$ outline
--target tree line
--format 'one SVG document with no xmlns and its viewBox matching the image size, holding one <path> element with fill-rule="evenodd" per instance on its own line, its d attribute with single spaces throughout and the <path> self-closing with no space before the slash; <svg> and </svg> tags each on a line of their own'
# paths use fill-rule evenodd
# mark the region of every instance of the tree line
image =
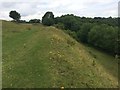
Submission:
<svg viewBox="0 0 120 90">
<path fill-rule="evenodd" d="M 96 17 L 92 18 L 88 17 L 82 17 L 76 16 L 72 14 L 63 15 L 59 17 L 54 17 L 54 14 L 51 12 L 46 12 L 44 16 L 43 15 L 42 20 L 38 19 L 31 19 L 31 20 L 27 22 L 24 20 L 20 20 L 20 16 L 21 17 L 19 13 L 15 11 L 11 11 L 9 16 L 14 19 L 14 21 L 18 22 L 33 23 L 42 23 L 43 25 L 50 26 L 55 26 L 55 27 L 63 30 L 78 41 L 79 42 L 87 43 L 88 44 L 95 47 L 110 53 L 113 54 L 119 53 L 120 55 L 120 46 L 118 42 L 119 40 L 119 33 L 118 28 L 119 24 L 118 22 L 119 18 L 114 18 L 110 17 L 106 18 L 102 17 Z"/>
<path fill-rule="evenodd" d="M 57 17 L 55 18 L 55 22 L 54 26 L 59 27 L 57 28 L 65 29 L 69 35 L 70 35 L 74 38 L 79 42 L 87 43 L 88 44 L 104 51 L 114 55 L 115 54 L 120 53 L 120 48 L 117 47 L 117 42 L 118 44 L 117 40 L 119 39 L 118 36 L 118 18 L 111 18 L 113 17 L 105 18 L 99 17 L 89 18 L 76 16 L 72 14 L 67 14 L 69 15 L 62 15 L 61 17 Z M 120 43 L 118 46 L 120 47 Z"/>
</svg>

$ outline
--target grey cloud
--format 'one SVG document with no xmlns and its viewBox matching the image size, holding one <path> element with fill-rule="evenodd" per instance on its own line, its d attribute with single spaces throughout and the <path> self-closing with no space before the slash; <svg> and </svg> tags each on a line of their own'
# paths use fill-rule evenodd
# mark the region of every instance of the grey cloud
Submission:
<svg viewBox="0 0 120 90">
<path fill-rule="evenodd" d="M 116 13 L 112 13 L 110 12 L 112 12 L 116 10 L 117 1 L 119 0 L 100 0 L 102 1 L 91 0 L 87 1 L 89 0 L 41 0 L 34 2 L 33 1 L 31 2 L 27 0 L 19 2 L 15 1 L 17 2 L 1 2 L 0 5 L 0 13 L 3 13 L 3 15 L 0 15 L 0 18 L 6 17 L 6 19 L 10 19 L 8 14 L 11 10 L 15 10 L 19 12 L 23 18 L 28 17 L 26 18 L 31 17 L 31 18 L 39 15 L 40 15 L 40 18 L 45 12 L 50 11 L 52 11 L 55 15 L 56 16 L 61 16 L 63 14 L 68 14 L 66 13 L 73 14 L 81 16 L 91 16 L 89 17 L 98 16 L 110 16 L 110 13 L 111 14 L 111 16 L 113 16 L 117 15 Z M 101 12 L 105 12 L 106 13 L 101 13 Z"/>
</svg>

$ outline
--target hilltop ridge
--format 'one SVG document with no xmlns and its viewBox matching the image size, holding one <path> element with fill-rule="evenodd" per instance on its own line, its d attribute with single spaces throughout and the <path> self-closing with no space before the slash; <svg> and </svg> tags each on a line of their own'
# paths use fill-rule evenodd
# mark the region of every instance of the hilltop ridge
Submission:
<svg viewBox="0 0 120 90">
<path fill-rule="evenodd" d="M 74 88 L 114 88 L 118 87 L 117 74 L 117 64 L 114 60 L 113 70 L 115 71 L 115 76 L 110 73 L 100 62 L 96 55 L 95 57 L 92 51 L 88 50 L 88 48 L 82 44 L 80 43 L 79 43 L 67 34 L 63 32 L 63 31 L 52 26 L 48 27 L 42 25 L 36 24 L 38 25 L 26 24 L 17 24 L 12 22 L 4 21 L 3 22 L 3 67 L 3 72 L 2 70 L 3 76 L 3 88 L 9 87 L 10 88 L 19 88 L 23 87 L 24 88 L 33 88 L 48 87 L 52 87 L 52 88 L 56 87 L 58 88 L 62 87 L 69 88 L 67 87 Z M 105 54 L 106 58 L 108 57 Z"/>
</svg>

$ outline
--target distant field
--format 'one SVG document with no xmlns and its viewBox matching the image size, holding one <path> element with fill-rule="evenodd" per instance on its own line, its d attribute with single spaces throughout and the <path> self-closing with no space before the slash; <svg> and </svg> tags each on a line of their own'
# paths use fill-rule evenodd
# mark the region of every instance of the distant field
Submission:
<svg viewBox="0 0 120 90">
<path fill-rule="evenodd" d="M 3 45 L 2 70 L 3 88 L 56 88 L 64 87 L 67 88 L 76 88 L 74 87 L 81 88 L 114 88 L 118 87 L 118 74 L 117 70 L 118 70 L 117 60 L 116 60 L 111 56 L 99 51 L 95 49 L 84 45 L 77 42 L 68 35 L 66 34 L 61 30 L 59 30 L 53 27 L 47 27 L 37 24 L 38 25 L 26 24 L 18 24 L 10 22 L 3 21 L 3 33 L 2 37 L 3 41 L 2 43 Z"/>
</svg>

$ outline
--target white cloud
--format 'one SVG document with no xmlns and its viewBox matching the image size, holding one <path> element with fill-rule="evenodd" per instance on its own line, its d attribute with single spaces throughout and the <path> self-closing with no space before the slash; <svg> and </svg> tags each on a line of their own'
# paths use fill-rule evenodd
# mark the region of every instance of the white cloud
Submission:
<svg viewBox="0 0 120 90">
<path fill-rule="evenodd" d="M 27 20 L 35 18 L 37 18 L 41 19 L 44 14 L 48 11 L 52 11 L 53 12 L 55 16 L 60 16 L 66 14 L 73 14 L 83 17 L 81 16 L 93 17 L 97 16 L 106 17 L 112 16 L 113 17 L 117 17 L 118 5 L 118 0 L 34 0 L 36 1 L 30 0 L 32 1 L 28 0 L 22 1 L 24 0 L 19 0 L 19 2 L 18 2 L 14 0 L 11 0 L 15 2 L 10 2 L 10 0 L 6 0 L 8 1 L 2 1 L 0 4 L 0 19 L 8 19 L 10 20 L 9 16 L 9 12 L 12 10 L 16 10 L 17 11 L 21 14 L 22 18 L 23 19 L 27 19 Z"/>
</svg>

